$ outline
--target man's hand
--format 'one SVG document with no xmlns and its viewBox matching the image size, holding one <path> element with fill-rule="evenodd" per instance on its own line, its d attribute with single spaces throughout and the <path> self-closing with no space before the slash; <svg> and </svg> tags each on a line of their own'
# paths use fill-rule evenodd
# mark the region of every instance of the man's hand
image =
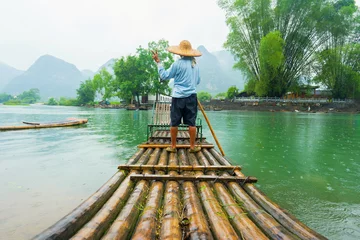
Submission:
<svg viewBox="0 0 360 240">
<path fill-rule="evenodd" d="M 158 56 L 158 51 L 157 50 L 155 51 L 151 51 L 153 55 L 152 56 L 152 57 L 157 64 L 158 62 L 159 64 L 160 60 Z"/>
</svg>

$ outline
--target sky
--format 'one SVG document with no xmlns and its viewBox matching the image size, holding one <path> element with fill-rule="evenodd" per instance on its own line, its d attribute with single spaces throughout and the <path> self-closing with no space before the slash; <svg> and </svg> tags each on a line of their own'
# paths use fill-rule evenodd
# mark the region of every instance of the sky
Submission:
<svg viewBox="0 0 360 240">
<path fill-rule="evenodd" d="M 217 6 L 217 0 L 0 0 L 0 61 L 21 70 L 27 70 L 34 61 L 42 55 L 49 54 L 74 64 L 81 70 L 86 69 L 97 71 L 99 67 L 112 58 L 118 58 L 122 56 L 135 53 L 137 46 L 146 47 L 148 42 L 155 41 L 163 38 L 169 41 L 170 45 L 177 45 L 183 39 L 189 40 L 195 48 L 202 44 L 211 52 L 223 49 L 223 44 L 229 31 L 225 23 L 225 12 Z M 360 6 L 360 0 L 355 0 L 358 6 Z"/>
<path fill-rule="evenodd" d="M 217 0 L 67 0 L 0 0 L 0 61 L 21 70 L 27 70 L 33 62 L 42 55 L 49 54 L 74 64 L 81 70 L 88 69 L 95 71 L 103 64 L 112 58 L 118 58 L 135 52 L 138 46 L 146 47 L 148 42 L 155 41 L 163 38 L 169 41 L 170 45 L 178 45 L 183 38 L 189 40 L 195 48 L 202 44 L 210 51 L 217 51 L 222 49 L 228 33 L 228 28 L 225 23 L 225 13 L 217 6 Z"/>
</svg>

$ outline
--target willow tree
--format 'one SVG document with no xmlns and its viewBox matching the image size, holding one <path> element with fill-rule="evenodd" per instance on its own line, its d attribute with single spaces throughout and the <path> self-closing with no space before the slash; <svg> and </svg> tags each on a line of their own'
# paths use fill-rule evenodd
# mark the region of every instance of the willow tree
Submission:
<svg viewBox="0 0 360 240">
<path fill-rule="evenodd" d="M 227 21 L 230 31 L 225 45 L 239 60 L 234 67 L 240 69 L 246 73 L 248 78 L 247 91 L 254 92 L 259 95 L 276 96 L 282 96 L 292 85 L 296 85 L 299 78 L 310 66 L 313 60 L 312 57 L 323 41 L 324 33 L 319 30 L 322 23 L 322 10 L 325 2 L 318 0 L 303 0 L 299 1 L 287 0 L 219 0 L 219 6 L 225 10 Z M 276 52 L 281 51 L 284 57 L 277 60 L 275 65 L 271 63 L 271 59 L 266 60 L 267 56 L 261 56 L 268 53 L 265 51 L 260 51 L 261 41 L 268 46 L 277 46 Z M 265 64 L 272 67 L 272 73 L 276 73 L 276 78 L 273 77 L 268 86 L 264 86 L 263 79 L 269 69 L 261 67 L 261 59 L 269 62 Z M 277 36 L 270 37 L 266 36 L 272 32 L 278 32 Z"/>
</svg>

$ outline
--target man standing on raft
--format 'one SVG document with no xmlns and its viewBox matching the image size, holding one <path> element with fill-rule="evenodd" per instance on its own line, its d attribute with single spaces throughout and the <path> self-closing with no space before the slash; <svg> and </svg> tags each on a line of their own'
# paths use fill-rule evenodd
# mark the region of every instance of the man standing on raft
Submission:
<svg viewBox="0 0 360 240">
<path fill-rule="evenodd" d="M 185 40 L 181 41 L 179 46 L 170 46 L 167 50 L 172 53 L 180 55 L 180 59 L 174 62 L 168 70 L 165 70 L 161 63 L 157 52 L 153 52 L 153 58 L 158 66 L 158 70 L 161 80 L 168 80 L 174 77 L 174 87 L 172 92 L 171 117 L 170 129 L 171 137 L 171 147 L 165 149 L 170 152 L 176 152 L 176 139 L 178 131 L 178 126 L 183 118 L 183 123 L 189 126 L 190 144 L 190 152 L 197 152 L 201 150 L 200 146 L 195 147 L 196 128 L 197 106 L 196 86 L 200 83 L 200 78 L 199 69 L 196 63 L 195 57 L 198 57 L 202 55 L 200 51 L 193 49 L 189 41 Z"/>
</svg>

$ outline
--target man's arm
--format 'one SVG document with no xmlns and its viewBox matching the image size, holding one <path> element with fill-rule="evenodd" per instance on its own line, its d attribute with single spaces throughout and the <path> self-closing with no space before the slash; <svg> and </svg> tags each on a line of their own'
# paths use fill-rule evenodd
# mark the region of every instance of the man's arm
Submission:
<svg viewBox="0 0 360 240">
<path fill-rule="evenodd" d="M 176 67 L 175 63 L 171 65 L 171 67 L 167 70 L 165 70 L 161 63 L 161 62 L 158 56 L 158 52 L 156 51 L 152 51 L 153 55 L 152 57 L 157 64 L 158 68 L 158 72 L 160 76 L 160 80 L 168 80 L 175 77 L 176 71 Z"/>
</svg>

